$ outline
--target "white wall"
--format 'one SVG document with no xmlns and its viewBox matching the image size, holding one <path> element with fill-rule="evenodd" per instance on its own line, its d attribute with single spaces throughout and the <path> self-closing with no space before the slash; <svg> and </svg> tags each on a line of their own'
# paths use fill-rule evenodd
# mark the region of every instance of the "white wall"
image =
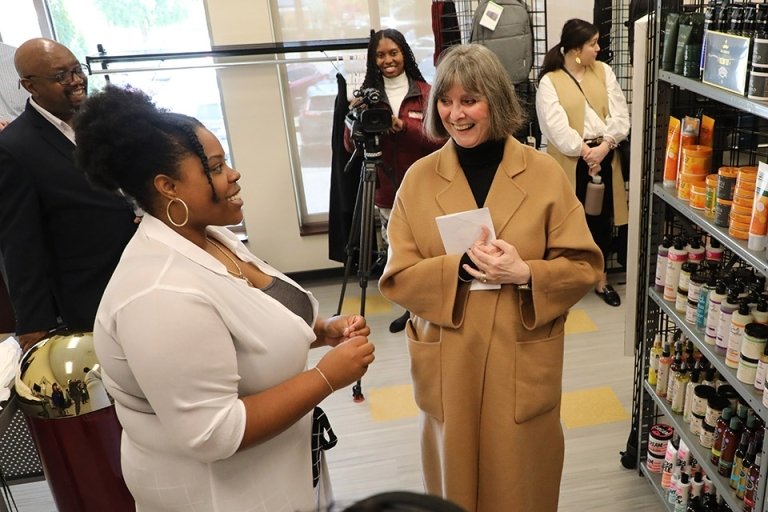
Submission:
<svg viewBox="0 0 768 512">
<path fill-rule="evenodd" d="M 547 0 L 547 6 L 546 10 L 547 18 L 547 29 L 548 49 L 558 43 L 560 38 L 562 28 L 566 21 L 573 18 L 579 18 L 588 21 L 593 21 L 594 2 L 581 0 L 577 1 L 571 0 Z"/>
<path fill-rule="evenodd" d="M 224 103 L 224 110 L 234 162 L 242 177 L 245 222 L 248 230 L 250 250 L 286 273 L 339 267 L 338 263 L 327 259 L 327 235 L 300 236 L 297 202 L 290 166 L 288 139 L 285 131 L 279 80 L 274 65 L 232 67 L 218 71 Z M 205 0 L 213 45 L 262 43 L 274 41 L 269 10 L 269 0 Z M 547 11 L 549 48 L 558 42 L 562 25 L 566 20 L 575 17 L 592 20 L 593 3 L 568 0 L 548 0 Z M 431 23 L 427 11 L 420 17 L 428 27 Z M 427 0 L 418 0 L 420 9 L 428 9 Z"/>
<path fill-rule="evenodd" d="M 218 71 L 233 158 L 236 168 L 242 175 L 241 181 L 245 220 L 249 238 L 248 245 L 252 252 L 285 272 L 305 271 L 336 267 L 338 263 L 328 260 L 327 239 L 326 235 L 300 236 L 297 203 L 292 178 L 279 83 L 275 65 L 259 65 L 229 68 Z M 273 41 L 268 0 L 206 0 L 213 45 L 264 43 Z"/>
</svg>

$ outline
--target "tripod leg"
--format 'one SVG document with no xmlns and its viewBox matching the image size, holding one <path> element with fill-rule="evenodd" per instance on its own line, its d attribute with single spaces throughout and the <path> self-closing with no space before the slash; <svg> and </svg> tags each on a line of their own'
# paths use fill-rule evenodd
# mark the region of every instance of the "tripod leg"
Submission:
<svg viewBox="0 0 768 512">
<path fill-rule="evenodd" d="M 362 181 L 361 206 L 360 243 L 358 273 L 361 292 L 361 301 L 360 312 L 361 316 L 365 316 L 366 294 L 372 263 L 372 249 L 371 245 L 374 233 L 375 220 L 374 215 L 374 192 L 377 166 L 379 162 L 366 160 L 364 164 L 364 169 Z M 365 400 L 362 390 L 361 379 L 352 388 L 354 402 L 361 402 Z"/>
<path fill-rule="evenodd" d="M 363 179 L 360 179 L 358 186 L 348 240 L 345 249 L 346 259 L 344 269 L 344 275 L 338 304 L 336 312 L 337 315 L 341 314 L 347 286 L 355 255 L 359 250 L 359 242 L 361 211 L 362 203 Z"/>
</svg>

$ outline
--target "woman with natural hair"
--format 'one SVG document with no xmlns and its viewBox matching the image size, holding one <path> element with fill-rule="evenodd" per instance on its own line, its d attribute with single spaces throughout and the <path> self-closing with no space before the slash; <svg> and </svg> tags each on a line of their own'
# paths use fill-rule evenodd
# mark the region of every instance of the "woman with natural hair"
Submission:
<svg viewBox="0 0 768 512">
<path fill-rule="evenodd" d="M 581 206 L 560 166 L 549 156 L 517 141 L 513 136 L 525 120 L 511 82 L 495 54 L 483 45 L 471 44 L 450 48 L 439 64 L 426 115 L 425 128 L 432 137 L 451 137 L 442 149 L 416 162 L 405 176 L 397 195 L 389 226 L 390 256 L 379 284 L 382 295 L 413 312 L 406 328 L 416 403 L 421 411 L 422 463 L 427 491 L 450 500 L 469 511 L 556 511 L 564 449 L 560 412 L 564 327 L 567 312 L 599 279 L 603 259 L 588 231 Z M 495 237 L 485 227 L 463 254 L 446 254 L 435 219 L 440 216 L 483 208 L 489 208 Z"/>
<path fill-rule="evenodd" d="M 94 343 L 106 385 L 123 428 L 121 459 L 123 476 L 140 512 L 211 510 L 238 512 L 246 510 L 314 510 L 318 508 L 313 483 L 311 447 L 311 423 L 313 408 L 329 394 L 360 379 L 374 358 L 365 320 L 358 315 L 318 318 L 317 303 L 311 293 L 255 256 L 225 226 L 239 223 L 243 219 L 238 172 L 227 164 L 220 141 L 194 118 L 157 109 L 146 95 L 137 90 L 108 87 L 88 100 L 75 122 L 78 161 L 93 183 L 132 196 L 146 213 L 134 237 L 127 246 L 101 300 L 94 328 Z M 312 369 L 307 370 L 307 350 L 320 344 L 333 346 Z"/>
<path fill-rule="evenodd" d="M 600 48 L 598 44 L 599 31 L 595 25 L 580 19 L 570 19 L 563 26 L 560 42 L 546 53 L 541 73 L 539 86 L 536 96 L 536 108 L 541 130 L 547 140 L 547 150 L 563 167 L 580 201 L 584 203 L 588 183 L 598 174 L 606 187 L 600 215 L 587 215 L 587 221 L 592 235 L 607 262 L 612 243 L 613 227 L 628 224 L 627 200 L 617 145 L 628 137 L 630 126 L 628 108 L 622 91 L 610 66 L 596 60 Z M 594 291 L 610 306 L 620 306 L 619 294 L 607 283 L 606 270 Z"/>
<path fill-rule="evenodd" d="M 382 93 L 382 100 L 375 108 L 387 108 L 392 114 L 392 126 L 388 133 L 382 134 L 380 141 L 382 165 L 378 168 L 374 198 L 374 203 L 379 212 L 382 228 L 381 232 L 385 251 L 387 243 L 387 225 L 396 192 L 408 168 L 417 160 L 442 146 L 444 140 L 435 141 L 425 136 L 422 129 L 423 119 L 430 88 L 419 70 L 411 49 L 402 34 L 394 29 L 385 29 L 372 33 L 368 47 L 366 73 L 361 89 L 375 88 Z M 409 314 L 407 310 L 402 316 L 394 320 L 389 327 L 391 332 L 402 331 Z M 348 127 L 345 131 L 345 145 L 350 152 L 354 150 L 354 143 Z M 359 98 L 352 102 L 351 109 L 361 104 Z"/>
</svg>

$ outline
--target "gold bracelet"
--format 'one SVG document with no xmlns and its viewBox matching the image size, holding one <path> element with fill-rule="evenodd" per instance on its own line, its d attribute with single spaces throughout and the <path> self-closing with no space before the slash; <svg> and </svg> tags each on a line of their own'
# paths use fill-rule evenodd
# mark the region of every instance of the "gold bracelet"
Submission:
<svg viewBox="0 0 768 512">
<path fill-rule="evenodd" d="M 328 386 L 332 394 L 336 391 L 335 390 L 325 375 L 319 368 L 320 367 L 315 366 L 314 369 L 315 370 L 319 373 Z"/>
</svg>

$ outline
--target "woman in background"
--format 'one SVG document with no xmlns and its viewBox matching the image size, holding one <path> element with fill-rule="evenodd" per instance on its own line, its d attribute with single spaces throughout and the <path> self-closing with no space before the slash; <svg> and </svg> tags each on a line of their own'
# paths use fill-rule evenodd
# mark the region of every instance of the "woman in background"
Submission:
<svg viewBox="0 0 768 512">
<path fill-rule="evenodd" d="M 243 219 L 238 172 L 227 164 L 220 141 L 194 118 L 157 109 L 146 95 L 137 90 L 109 87 L 88 99 L 75 124 L 78 162 L 93 183 L 132 196 L 146 213 L 134 237 L 127 246 L 101 300 L 94 328 L 94 342 L 104 381 L 122 426 L 121 463 L 124 478 L 140 512 L 211 510 L 230 512 L 265 510 L 323 510 L 313 487 L 311 444 L 312 411 L 323 398 L 361 378 L 374 358 L 365 320 L 358 315 L 318 318 L 317 303 L 311 293 L 255 256 L 224 226 L 238 224 Z M 308 349 L 323 345 L 333 346 L 313 368 L 307 370 Z"/>
<path fill-rule="evenodd" d="M 571 19 L 564 24 L 560 40 L 545 56 L 536 97 L 536 108 L 541 130 L 547 140 L 547 150 L 562 166 L 574 187 L 576 195 L 583 204 L 585 200 L 587 185 L 593 176 L 600 174 L 606 190 L 601 215 L 587 215 L 587 221 L 592 235 L 607 262 L 613 239 L 613 226 L 625 225 L 628 220 L 627 200 L 619 155 L 615 148 L 629 135 L 630 123 L 628 109 L 623 93 L 610 66 L 596 60 L 600 48 L 598 44 L 599 31 L 593 24 L 579 19 Z M 610 306 L 620 306 L 620 296 L 607 282 L 607 275 L 604 268 L 603 276 L 594 291 Z"/>
<path fill-rule="evenodd" d="M 377 176 L 374 203 L 379 212 L 382 227 L 381 232 L 385 251 L 388 245 L 387 226 L 396 192 L 408 168 L 417 160 L 442 146 L 443 140 L 435 141 L 425 136 L 422 129 L 424 114 L 430 89 L 419 69 L 412 52 L 402 33 L 394 29 L 384 29 L 372 34 L 368 47 L 366 74 L 361 89 L 374 88 L 382 93 L 382 100 L 375 108 L 388 108 L 392 114 L 392 127 L 389 132 L 382 135 L 380 141 L 382 166 L 377 169 Z M 410 312 L 406 312 L 390 324 L 390 332 L 402 332 Z M 350 152 L 354 150 L 354 144 L 348 127 L 345 131 L 345 145 Z M 352 102 L 351 109 L 361 104 L 359 98 Z"/>
<path fill-rule="evenodd" d="M 523 511 L 556 512 L 564 452 L 560 413 L 565 318 L 569 310 L 599 279 L 603 259 L 586 226 L 583 210 L 560 166 L 549 156 L 513 138 L 525 120 L 510 79 L 496 55 L 485 46 L 474 44 L 450 48 L 439 64 L 426 115 L 425 127 L 432 137 L 451 137 L 442 149 L 416 162 L 406 174 L 396 198 L 389 226 L 390 256 L 379 284 L 382 295 L 413 312 L 406 328 L 416 403 L 420 409 L 422 463 L 427 492 L 444 497 L 471 512 Z M 491 240 L 487 229 L 464 254 L 446 254 L 435 217 L 488 207 L 496 237 Z"/>
</svg>

